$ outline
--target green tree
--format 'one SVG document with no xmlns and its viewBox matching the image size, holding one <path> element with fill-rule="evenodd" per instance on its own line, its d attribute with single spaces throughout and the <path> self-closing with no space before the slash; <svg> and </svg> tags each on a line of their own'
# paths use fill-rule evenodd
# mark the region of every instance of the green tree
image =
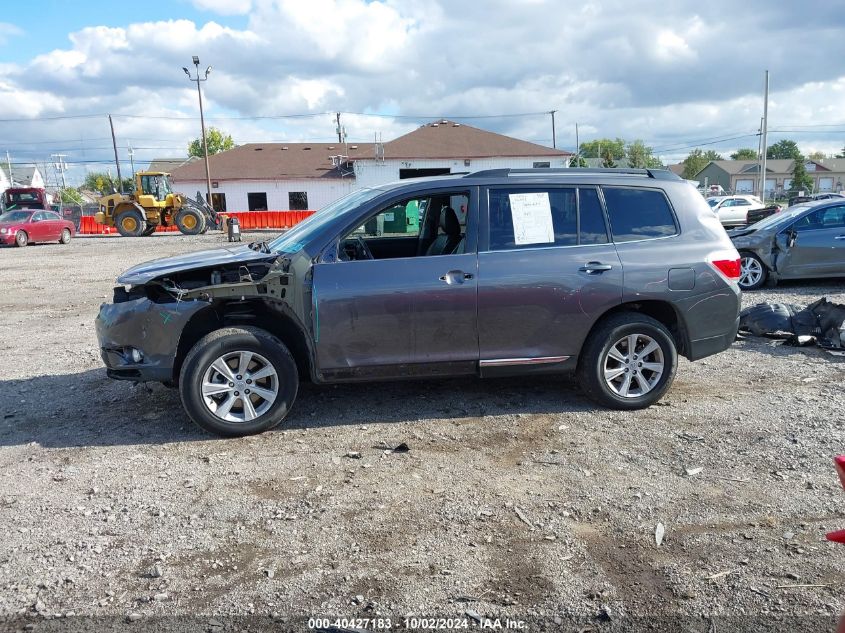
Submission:
<svg viewBox="0 0 845 633">
<path fill-rule="evenodd" d="M 93 191 L 103 195 L 110 194 L 115 190 L 120 190 L 116 179 L 106 172 L 89 172 L 86 176 L 81 187 L 83 189 Z M 123 185 L 123 191 L 126 193 L 134 193 L 134 183 L 131 177 L 125 177 L 122 179 Z"/>
<path fill-rule="evenodd" d="M 653 156 L 653 148 L 648 146 L 641 140 L 637 139 L 626 146 L 626 156 L 629 162 L 630 167 L 635 168 L 654 168 L 662 166 L 660 160 Z"/>
<path fill-rule="evenodd" d="M 686 159 L 682 163 L 684 166 L 682 177 L 686 179 L 692 179 L 712 161 L 719 160 L 723 160 L 723 156 L 712 150 L 702 151 L 699 147 L 690 152 Z"/>
<path fill-rule="evenodd" d="M 839 154 L 836 155 L 836 158 L 845 158 L 845 147 L 843 147 Z"/>
<path fill-rule="evenodd" d="M 792 159 L 798 161 L 802 160 L 803 157 L 795 141 L 784 139 L 768 147 L 766 154 L 767 159 Z"/>
<path fill-rule="evenodd" d="M 795 160 L 792 175 L 792 182 L 789 190 L 791 194 L 801 191 L 808 193 L 812 191 L 814 183 L 812 178 L 807 172 L 804 163 L 803 157 L 798 158 L 800 159 Z"/>
<path fill-rule="evenodd" d="M 604 150 L 603 160 L 602 163 L 602 167 L 607 168 L 616 168 L 617 164 L 615 162 L 613 157 L 613 153 L 611 149 Z"/>
<path fill-rule="evenodd" d="M 582 167 L 580 168 L 588 167 L 586 160 L 582 156 L 578 155 L 579 156 L 573 156 L 570 162 L 570 167 L 577 168 Z"/>
<path fill-rule="evenodd" d="M 229 150 L 236 147 L 231 135 L 226 134 L 217 128 L 212 126 L 206 132 L 206 139 L 209 155 L 213 155 L 223 151 Z M 193 140 L 188 147 L 188 152 L 189 156 L 204 157 L 202 138 L 200 137 Z"/>
<path fill-rule="evenodd" d="M 755 160 L 759 157 L 757 151 L 751 148 L 740 148 L 729 156 L 733 160 Z"/>
<path fill-rule="evenodd" d="M 59 190 L 60 201 L 65 204 L 83 204 L 84 200 L 81 194 L 77 189 L 70 187 L 64 187 Z"/>
<path fill-rule="evenodd" d="M 820 151 L 814 151 L 809 154 L 808 157 L 811 160 L 817 161 L 819 160 L 823 160 L 827 157 L 825 153 Z"/>
<path fill-rule="evenodd" d="M 619 137 L 614 140 L 605 138 L 585 142 L 580 144 L 580 155 L 585 158 L 604 158 L 609 154 L 612 159 L 620 159 L 625 157 L 625 141 Z"/>
</svg>

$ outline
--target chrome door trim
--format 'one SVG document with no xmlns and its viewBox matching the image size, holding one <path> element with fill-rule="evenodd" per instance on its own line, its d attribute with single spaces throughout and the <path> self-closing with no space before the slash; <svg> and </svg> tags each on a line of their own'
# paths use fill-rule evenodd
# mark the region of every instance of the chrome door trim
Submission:
<svg viewBox="0 0 845 633">
<path fill-rule="evenodd" d="M 500 366 L 523 365 L 549 364 L 562 362 L 568 360 L 571 356 L 552 356 L 548 357 L 520 358 L 489 359 L 479 361 L 480 367 L 495 367 Z"/>
</svg>

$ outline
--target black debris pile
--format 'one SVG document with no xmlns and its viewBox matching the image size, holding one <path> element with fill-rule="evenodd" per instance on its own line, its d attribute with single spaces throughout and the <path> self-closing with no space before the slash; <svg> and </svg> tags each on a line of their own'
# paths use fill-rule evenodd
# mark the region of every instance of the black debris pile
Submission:
<svg viewBox="0 0 845 633">
<path fill-rule="evenodd" d="M 806 307 L 781 303 L 760 303 L 741 311 L 739 330 L 753 335 L 784 339 L 784 344 L 800 346 L 815 344 L 834 353 L 845 353 L 845 305 L 834 303 L 822 298 Z"/>
</svg>

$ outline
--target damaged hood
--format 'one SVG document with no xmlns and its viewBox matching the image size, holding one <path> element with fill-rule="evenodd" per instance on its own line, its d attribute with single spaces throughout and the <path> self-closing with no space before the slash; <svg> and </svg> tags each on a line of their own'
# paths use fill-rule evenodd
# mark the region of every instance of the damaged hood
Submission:
<svg viewBox="0 0 845 633">
<path fill-rule="evenodd" d="M 188 254 L 169 257 L 154 260 L 137 265 L 127 270 L 117 278 L 117 283 L 127 285 L 139 285 L 144 284 L 156 278 L 183 271 L 237 263 L 246 263 L 264 260 L 272 260 L 279 257 L 279 253 L 268 253 L 254 250 L 246 245 L 233 248 L 223 248 L 193 252 Z"/>
</svg>

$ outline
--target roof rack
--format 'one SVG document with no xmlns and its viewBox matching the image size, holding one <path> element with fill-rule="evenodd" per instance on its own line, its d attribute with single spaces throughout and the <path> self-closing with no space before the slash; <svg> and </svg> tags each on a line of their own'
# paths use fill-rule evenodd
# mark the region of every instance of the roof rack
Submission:
<svg viewBox="0 0 845 633">
<path fill-rule="evenodd" d="M 502 168 L 478 171 L 468 174 L 466 178 L 489 178 L 519 176 L 542 176 L 551 174 L 576 176 L 581 175 L 600 174 L 616 176 L 637 176 L 663 180 L 682 180 L 679 176 L 670 170 L 662 169 L 603 168 Z"/>
</svg>

